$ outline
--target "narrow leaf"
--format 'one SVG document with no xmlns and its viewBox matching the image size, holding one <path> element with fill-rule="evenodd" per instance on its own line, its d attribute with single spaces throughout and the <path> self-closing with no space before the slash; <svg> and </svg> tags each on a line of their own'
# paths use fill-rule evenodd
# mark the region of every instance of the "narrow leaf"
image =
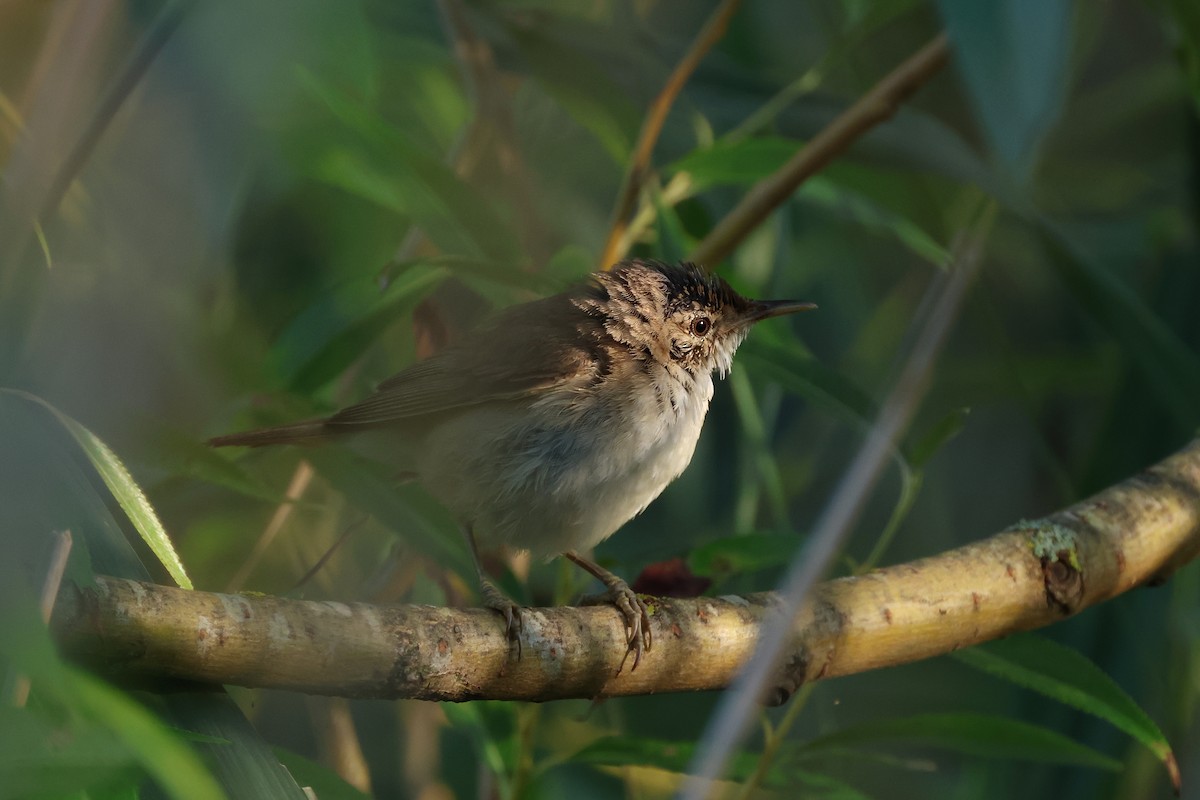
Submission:
<svg viewBox="0 0 1200 800">
<path fill-rule="evenodd" d="M 1015 172 L 1019 183 L 1027 182 L 1036 163 L 1038 146 L 1055 121 L 1066 89 L 1071 40 L 1072 3 L 1068 0 L 1000 0 L 984 3 L 968 3 L 942 0 L 937 4 L 956 52 L 956 60 L 989 144 L 1006 168 Z"/>
<path fill-rule="evenodd" d="M 51 413 L 72 436 L 87 456 L 113 496 L 124 511 L 139 534 L 179 586 L 188 589 L 194 588 L 165 529 L 145 495 L 125 466 L 111 449 L 84 426 L 35 395 L 12 389 L 0 389 L 2 392 L 41 406 Z"/>
<path fill-rule="evenodd" d="M 118 691 L 82 671 L 71 669 L 66 672 L 71 694 L 89 715 L 104 721 L 116 738 L 123 743 L 169 795 L 178 800 L 222 800 L 226 795 L 197 755 L 150 712 Z"/>
<path fill-rule="evenodd" d="M 927 746 L 965 755 L 1084 766 L 1112 770 L 1121 769 L 1121 762 L 1046 728 L 1001 716 L 971 713 L 920 714 L 904 718 L 873 721 L 858 725 L 809 741 L 798 752 L 803 755 L 813 755 L 827 749 L 888 743 Z"/>
<path fill-rule="evenodd" d="M 962 662 L 993 675 L 1038 692 L 1077 709 L 1104 719 L 1148 747 L 1166 766 L 1178 787 L 1178 778 L 1173 752 L 1163 733 L 1149 716 L 1107 675 L 1083 655 L 1072 649 L 1044 637 L 1028 634 L 954 653 L 954 657 Z"/>
</svg>

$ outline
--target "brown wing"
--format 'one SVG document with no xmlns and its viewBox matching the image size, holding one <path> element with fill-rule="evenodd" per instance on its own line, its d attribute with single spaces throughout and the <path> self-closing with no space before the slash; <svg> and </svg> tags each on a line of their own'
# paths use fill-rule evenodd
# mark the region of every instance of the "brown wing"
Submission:
<svg viewBox="0 0 1200 800">
<path fill-rule="evenodd" d="M 325 422 L 329 428 L 382 426 L 416 417 L 493 400 L 518 398 L 538 394 L 570 381 L 588 368 L 587 348 L 581 344 L 577 326 L 591 321 L 562 294 L 511 308 L 449 348 L 383 381 L 371 396 L 334 414 Z"/>
</svg>

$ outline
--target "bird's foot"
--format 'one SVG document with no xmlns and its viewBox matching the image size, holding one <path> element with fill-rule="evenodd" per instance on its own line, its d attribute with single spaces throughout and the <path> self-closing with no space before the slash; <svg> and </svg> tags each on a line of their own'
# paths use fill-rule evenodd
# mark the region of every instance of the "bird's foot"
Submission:
<svg viewBox="0 0 1200 800">
<path fill-rule="evenodd" d="M 480 592 L 483 605 L 500 613 L 505 621 L 505 635 L 509 642 L 515 642 L 517 646 L 517 659 L 520 660 L 522 653 L 522 645 L 520 635 L 522 628 L 522 609 L 488 579 L 481 576 L 480 583 Z"/>
<path fill-rule="evenodd" d="M 615 674 L 620 674 L 631 653 L 634 657 L 631 672 L 637 668 L 644 652 L 651 650 L 652 640 L 648 608 L 644 600 L 636 594 L 625 581 L 609 573 L 608 577 L 599 576 L 608 589 L 605 593 L 584 598 L 584 604 L 602 604 L 606 603 L 614 605 L 624 618 L 627 650 Z"/>
</svg>

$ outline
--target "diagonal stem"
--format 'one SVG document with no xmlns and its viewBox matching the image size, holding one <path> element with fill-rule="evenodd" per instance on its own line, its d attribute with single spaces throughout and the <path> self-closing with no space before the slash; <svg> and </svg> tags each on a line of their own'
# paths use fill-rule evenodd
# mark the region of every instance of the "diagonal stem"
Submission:
<svg viewBox="0 0 1200 800">
<path fill-rule="evenodd" d="M 688 260 L 713 267 L 724 259 L 807 179 L 824 167 L 872 128 L 893 116 L 900 104 L 938 72 L 949 60 L 949 45 L 945 34 L 940 34 L 900 65 L 834 120 L 775 173 L 756 184 L 737 206 L 719 222 L 699 244 Z"/>
<path fill-rule="evenodd" d="M 620 197 L 614 210 L 609 232 L 599 263 L 600 269 L 606 269 L 623 257 L 628 246 L 625 234 L 640 191 L 650 168 L 650 160 L 670 110 L 681 91 L 703 58 L 723 36 L 741 0 L 723 0 L 707 21 L 695 40 L 669 76 L 665 85 L 650 107 L 638 137 L 622 186 Z"/>
</svg>

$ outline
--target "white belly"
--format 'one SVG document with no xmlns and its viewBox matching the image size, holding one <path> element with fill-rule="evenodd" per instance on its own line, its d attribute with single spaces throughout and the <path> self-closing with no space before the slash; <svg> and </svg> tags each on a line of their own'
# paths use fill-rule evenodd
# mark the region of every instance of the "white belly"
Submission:
<svg viewBox="0 0 1200 800">
<path fill-rule="evenodd" d="M 674 407 L 659 402 L 651 391 L 632 394 L 640 399 L 638 406 L 612 410 L 598 404 L 576 407 L 571 413 L 533 412 L 528 408 L 476 408 L 427 436 L 422 482 L 474 531 L 481 543 L 503 544 L 547 557 L 572 549 L 589 549 L 605 539 L 648 505 L 684 470 L 692 458 L 713 391 L 711 378 L 703 375 L 688 394 L 676 393 Z"/>
</svg>

